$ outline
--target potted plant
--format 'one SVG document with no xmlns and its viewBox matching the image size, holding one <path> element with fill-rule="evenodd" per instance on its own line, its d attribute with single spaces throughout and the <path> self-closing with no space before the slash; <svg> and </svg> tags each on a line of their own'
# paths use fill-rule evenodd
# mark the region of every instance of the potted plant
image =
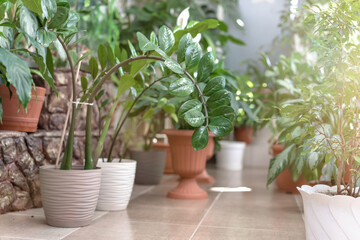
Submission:
<svg viewBox="0 0 360 240">
<path fill-rule="evenodd" d="M 360 20 L 358 14 L 360 7 L 357 2 L 349 1 L 330 1 L 326 6 L 312 5 L 305 6 L 308 12 L 304 23 L 312 26 L 313 32 L 309 33 L 313 41 L 312 50 L 318 55 L 312 71 L 321 73 L 321 78 L 317 81 L 309 83 L 308 79 L 301 79 L 301 101 L 286 106 L 281 110 L 297 124 L 306 124 L 302 130 L 302 134 L 297 137 L 299 141 L 303 138 L 300 150 L 303 154 L 298 157 L 303 159 L 303 164 L 313 170 L 317 168 L 321 168 L 322 178 L 331 181 L 335 186 L 320 185 L 310 186 L 305 185 L 298 189 L 302 195 L 304 207 L 304 217 L 307 239 L 317 238 L 322 239 L 357 239 L 360 232 L 358 225 L 358 209 L 359 193 L 358 189 L 359 169 L 358 139 L 359 129 L 359 100 L 358 95 L 359 83 L 358 79 L 359 71 L 357 60 L 359 55 L 360 44 L 353 36 L 359 35 L 358 25 Z M 345 173 L 346 163 L 350 171 L 350 179 Z"/>
<path fill-rule="evenodd" d="M 60 28 L 67 19 L 59 19 L 56 5 L 51 5 L 55 2 L 44 4 L 44 10 L 34 2 L 26 1 L 22 3 L 19 1 L 5 1 L 1 2 L 0 21 L 0 93 L 0 125 L 0 129 L 30 132 L 36 132 L 37 126 L 46 90 L 41 82 L 34 82 L 32 74 L 36 74 L 43 79 L 56 91 L 53 81 L 53 71 L 52 58 L 49 46 L 56 38 L 54 31 Z M 71 28 L 74 23 L 73 20 L 68 20 L 67 26 Z M 70 10 L 66 10 L 68 15 Z"/>
</svg>

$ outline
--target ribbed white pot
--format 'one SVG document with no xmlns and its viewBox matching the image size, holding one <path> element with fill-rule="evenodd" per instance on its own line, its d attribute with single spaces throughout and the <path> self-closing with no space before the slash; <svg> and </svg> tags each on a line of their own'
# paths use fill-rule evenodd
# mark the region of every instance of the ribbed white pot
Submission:
<svg viewBox="0 0 360 240">
<path fill-rule="evenodd" d="M 95 210 L 99 193 L 101 178 L 101 169 L 83 170 L 83 167 L 73 167 L 73 170 L 63 170 L 55 169 L 54 166 L 42 166 L 40 169 L 40 184 L 42 203 L 44 210 L 47 223 L 52 226 L 59 227 L 79 227 L 88 225 L 92 220 Z"/>
<path fill-rule="evenodd" d="M 305 185 L 298 189 L 302 196 L 304 209 L 304 219 L 306 231 L 306 240 L 360 240 L 360 198 L 355 198 L 343 195 L 328 195 L 324 193 L 336 193 L 336 187 L 331 187 L 320 184 L 313 187 Z"/>
<path fill-rule="evenodd" d="M 245 142 L 225 141 L 220 141 L 221 149 L 221 150 L 216 153 L 216 164 L 217 168 L 227 170 L 235 170 L 233 171 L 241 170 L 243 167 L 243 158 L 246 145 Z"/>
<path fill-rule="evenodd" d="M 133 188 L 136 168 L 136 161 L 123 159 L 120 163 L 118 159 L 110 163 L 106 162 L 99 161 L 97 166 L 102 169 L 101 184 L 99 196 L 97 205 L 96 209 L 104 211 L 114 211 L 123 210 L 127 208 L 132 192 Z"/>
</svg>

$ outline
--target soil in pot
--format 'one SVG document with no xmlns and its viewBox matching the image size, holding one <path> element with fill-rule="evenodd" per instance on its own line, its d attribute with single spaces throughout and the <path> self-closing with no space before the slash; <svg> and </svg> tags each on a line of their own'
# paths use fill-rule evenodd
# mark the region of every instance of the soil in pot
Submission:
<svg viewBox="0 0 360 240">
<path fill-rule="evenodd" d="M 73 167 L 73 170 L 65 170 L 55 169 L 54 166 L 44 166 L 40 168 L 40 185 L 42 201 L 43 206 L 47 223 L 52 226 L 59 227 L 81 227 L 90 224 L 93 218 L 99 194 L 101 179 L 101 169 L 85 170 L 81 169 L 84 167 Z"/>
<path fill-rule="evenodd" d="M 7 130 L 27 132 L 36 132 L 39 119 L 45 95 L 47 89 L 40 87 L 36 87 L 36 91 L 32 89 L 31 99 L 27 107 L 27 111 L 21 106 L 19 110 L 19 106 L 18 95 L 16 94 L 16 90 L 13 86 L 9 86 L 12 92 L 12 96 L 10 100 L 10 93 L 8 89 L 4 84 L 0 84 L 0 95 L 2 99 L 3 114 L 2 123 L 0 123 L 0 130 Z"/>
<path fill-rule="evenodd" d="M 239 127 L 235 127 L 234 130 L 234 135 L 236 140 L 242 142 L 246 142 L 246 144 L 250 144 L 252 143 L 253 135 L 253 128 L 250 126 L 241 126 Z"/>
<path fill-rule="evenodd" d="M 166 152 L 162 150 L 151 150 L 147 151 L 137 150 L 130 150 L 130 158 L 136 161 L 137 163 L 135 178 L 135 183 L 142 185 L 155 185 L 159 184 L 162 178 L 164 170 L 166 158 Z"/>
<path fill-rule="evenodd" d="M 192 146 L 191 138 L 194 131 L 192 130 L 175 130 L 169 129 L 162 132 L 167 134 L 171 150 L 172 157 L 173 163 L 173 168 L 177 174 L 179 174 L 181 178 L 177 187 L 168 193 L 167 197 L 177 199 L 187 199 L 192 200 L 207 199 L 208 197 L 207 193 L 202 189 L 198 185 L 196 181 L 196 176 L 202 172 L 205 168 L 207 152 L 206 149 L 195 151 Z"/>
</svg>

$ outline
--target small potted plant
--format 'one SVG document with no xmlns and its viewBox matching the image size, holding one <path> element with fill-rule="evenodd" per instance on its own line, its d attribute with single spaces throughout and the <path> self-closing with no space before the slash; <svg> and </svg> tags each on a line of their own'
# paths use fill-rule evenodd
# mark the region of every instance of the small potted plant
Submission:
<svg viewBox="0 0 360 240">
<path fill-rule="evenodd" d="M 52 56 L 50 50 L 49 45 L 56 40 L 55 31 L 64 25 L 71 27 L 75 21 L 66 18 L 69 14 L 69 8 L 63 11 L 67 13 L 64 18 L 60 19 L 56 4 L 45 4 L 43 9 L 34 2 L 30 1 L 26 1 L 21 4 L 20 1 L 3 1 L 1 4 L 0 18 L 1 22 L 0 31 L 0 118 L 0 129 L 30 132 L 36 132 L 37 126 L 46 90 L 42 81 L 38 82 L 33 80 L 32 74 L 37 75 L 44 80 L 56 91 L 53 81 L 53 73 Z"/>
</svg>

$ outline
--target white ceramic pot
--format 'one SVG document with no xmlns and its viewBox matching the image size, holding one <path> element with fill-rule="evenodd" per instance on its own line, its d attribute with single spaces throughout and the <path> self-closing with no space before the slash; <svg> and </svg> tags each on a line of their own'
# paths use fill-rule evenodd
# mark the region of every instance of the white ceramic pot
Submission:
<svg viewBox="0 0 360 240">
<path fill-rule="evenodd" d="M 336 186 L 332 187 L 320 184 L 313 187 L 305 185 L 298 189 L 302 196 L 304 209 L 304 219 L 306 231 L 306 240 L 338 240 L 343 239 L 352 240 L 356 240 L 360 239 L 360 198 L 354 198 L 349 196 L 339 195 L 330 196 L 324 193 L 336 193 Z"/>
<path fill-rule="evenodd" d="M 97 205 L 96 209 L 104 211 L 115 211 L 122 210 L 126 209 L 130 199 L 132 193 L 134 182 L 136 166 L 136 161 L 123 159 L 120 163 L 118 159 L 111 162 L 103 162 L 99 161 L 97 166 L 102 169 L 101 184 L 99 196 Z"/>
<path fill-rule="evenodd" d="M 216 153 L 216 164 L 217 168 L 227 170 L 235 170 L 233 171 L 241 170 L 243 167 L 243 158 L 246 145 L 244 142 L 224 141 L 220 141 L 221 149 L 221 150 Z"/>
<path fill-rule="evenodd" d="M 101 169 L 83 170 L 83 167 L 73 167 L 73 170 L 65 170 L 55 169 L 54 166 L 42 166 L 40 169 L 40 185 L 42 202 L 47 223 L 52 226 L 59 227 L 79 227 L 88 225 L 92 221 L 99 193 L 101 178 Z"/>
</svg>

